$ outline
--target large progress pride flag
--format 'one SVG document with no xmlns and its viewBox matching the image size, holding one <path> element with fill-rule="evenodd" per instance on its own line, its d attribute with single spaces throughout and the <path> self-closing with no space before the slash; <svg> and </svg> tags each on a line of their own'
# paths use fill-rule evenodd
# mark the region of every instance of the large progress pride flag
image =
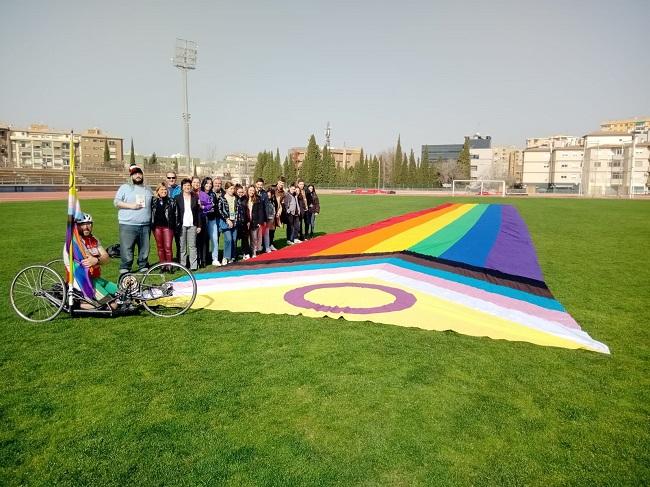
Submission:
<svg viewBox="0 0 650 487">
<path fill-rule="evenodd" d="M 449 330 L 468 335 L 574 349 L 581 348 L 609 354 L 609 348 L 586 334 L 546 287 L 527 227 L 515 208 L 509 205 L 487 204 L 444 204 L 436 207 L 392 218 L 364 227 L 324 236 L 209 273 L 196 275 L 199 295 L 193 307 L 208 309 L 339 318 L 442 331 Z"/>
</svg>

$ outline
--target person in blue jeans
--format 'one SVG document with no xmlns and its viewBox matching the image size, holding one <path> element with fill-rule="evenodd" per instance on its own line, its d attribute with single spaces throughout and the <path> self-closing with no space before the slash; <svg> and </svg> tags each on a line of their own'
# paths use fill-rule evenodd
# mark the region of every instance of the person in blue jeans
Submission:
<svg viewBox="0 0 650 487">
<path fill-rule="evenodd" d="M 230 182 L 225 182 L 225 194 L 219 198 L 219 232 L 224 236 L 224 246 L 223 257 L 221 265 L 226 265 L 229 263 L 234 262 L 236 253 L 237 229 L 237 199 L 235 195 L 235 186 Z"/>
<path fill-rule="evenodd" d="M 148 267 L 149 242 L 153 193 L 149 187 L 144 185 L 144 178 L 142 169 L 136 166 L 131 166 L 130 171 L 131 181 L 119 187 L 114 200 L 114 204 L 118 212 L 121 263 L 119 273 L 131 272 L 134 259 L 135 248 L 138 247 L 138 255 L 137 259 L 138 271 L 146 271 Z"/>
</svg>

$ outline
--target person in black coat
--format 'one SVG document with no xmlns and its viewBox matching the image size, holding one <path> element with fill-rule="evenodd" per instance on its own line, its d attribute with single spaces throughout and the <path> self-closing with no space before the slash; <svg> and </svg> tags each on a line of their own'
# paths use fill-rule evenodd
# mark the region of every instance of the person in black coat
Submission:
<svg viewBox="0 0 650 487">
<path fill-rule="evenodd" d="M 191 180 L 187 178 L 182 180 L 181 184 L 182 190 L 181 194 L 176 197 L 176 223 L 177 231 L 180 236 L 180 244 L 181 248 L 180 263 L 187 266 L 187 258 L 189 253 L 189 266 L 190 270 L 197 270 L 198 266 L 197 261 L 197 254 L 196 237 L 202 231 L 200 214 L 201 212 L 198 197 L 193 193 Z"/>
<path fill-rule="evenodd" d="M 176 229 L 176 201 L 168 195 L 168 186 L 163 181 L 156 189 L 152 204 L 151 228 L 156 242 L 158 256 L 160 262 L 172 262 L 173 256 L 172 243 Z"/>
</svg>

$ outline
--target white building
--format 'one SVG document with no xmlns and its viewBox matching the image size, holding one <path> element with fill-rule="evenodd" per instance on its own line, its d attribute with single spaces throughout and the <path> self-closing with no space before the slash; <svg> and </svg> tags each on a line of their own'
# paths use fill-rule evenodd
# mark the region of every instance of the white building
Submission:
<svg viewBox="0 0 650 487">
<path fill-rule="evenodd" d="M 584 188 L 584 193 L 592 196 L 611 195 L 629 195 L 631 187 L 634 194 L 644 192 L 649 168 L 648 133 L 642 134 L 633 134 L 625 132 L 600 131 L 585 135 L 585 142 L 584 171 L 582 177 Z"/>
<path fill-rule="evenodd" d="M 81 140 L 81 135 L 49 129 L 46 125 L 32 125 L 27 129 L 12 129 L 9 134 L 11 149 L 11 166 L 18 168 L 28 168 L 43 169 L 47 168 L 60 169 L 69 167 L 71 139 L 74 140 L 77 162 L 81 161 L 81 155 L 79 147 Z"/>
<path fill-rule="evenodd" d="M 549 182 L 557 189 L 577 189 L 581 182 L 582 178 L 582 171 L 584 155 L 584 147 L 580 146 L 568 146 L 554 149 L 551 155 L 549 170 Z"/>
<path fill-rule="evenodd" d="M 553 148 L 575 146 L 582 144 L 582 138 L 580 137 L 568 135 L 556 135 L 554 136 L 530 138 L 526 139 L 526 148 Z"/>
<path fill-rule="evenodd" d="M 523 154 L 522 183 L 526 185 L 541 187 L 548 186 L 550 179 L 550 164 L 552 152 L 550 148 L 536 147 L 524 149 Z"/>
</svg>

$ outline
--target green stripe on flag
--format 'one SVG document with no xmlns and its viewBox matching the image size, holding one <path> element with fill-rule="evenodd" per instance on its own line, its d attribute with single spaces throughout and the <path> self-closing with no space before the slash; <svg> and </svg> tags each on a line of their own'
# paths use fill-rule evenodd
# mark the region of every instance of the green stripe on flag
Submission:
<svg viewBox="0 0 650 487">
<path fill-rule="evenodd" d="M 411 247 L 407 250 L 435 257 L 440 256 L 457 242 L 472 228 L 487 209 L 489 204 L 479 204 L 459 218 L 430 236 Z"/>
</svg>

